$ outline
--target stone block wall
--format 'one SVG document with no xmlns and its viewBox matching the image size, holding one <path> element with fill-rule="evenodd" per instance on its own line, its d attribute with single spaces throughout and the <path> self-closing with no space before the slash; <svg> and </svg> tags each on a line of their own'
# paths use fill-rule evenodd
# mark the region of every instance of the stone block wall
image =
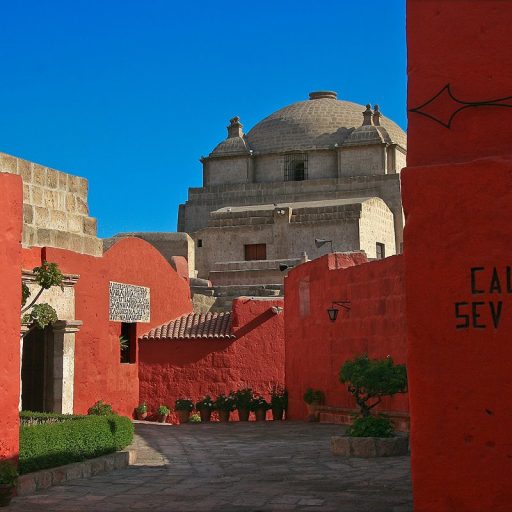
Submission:
<svg viewBox="0 0 512 512">
<path fill-rule="evenodd" d="M 97 230 L 96 219 L 90 217 L 87 203 L 88 183 L 86 179 L 65 173 L 25 160 L 0 152 L 0 172 L 10 173 L 20 175 L 23 181 L 23 234 L 22 241 L 24 246 L 43 246 L 67 249 L 80 253 L 95 255 L 102 255 L 102 242 L 97 237 Z"/>
</svg>

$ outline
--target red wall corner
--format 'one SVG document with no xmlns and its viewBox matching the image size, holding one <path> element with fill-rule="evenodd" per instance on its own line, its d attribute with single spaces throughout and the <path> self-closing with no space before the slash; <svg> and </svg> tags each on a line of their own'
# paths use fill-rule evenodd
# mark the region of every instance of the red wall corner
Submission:
<svg viewBox="0 0 512 512">
<path fill-rule="evenodd" d="M 0 281 L 2 285 L 2 292 L 0 296 L 0 352 L 2 356 L 0 367 L 0 409 L 2 413 L 0 417 L 0 459 L 7 458 L 17 459 L 19 449 L 19 413 L 18 409 L 20 388 L 20 318 L 21 292 L 21 239 L 23 210 L 22 205 L 22 181 L 20 176 L 10 174 L 0 173 L 0 246 Z"/>
</svg>

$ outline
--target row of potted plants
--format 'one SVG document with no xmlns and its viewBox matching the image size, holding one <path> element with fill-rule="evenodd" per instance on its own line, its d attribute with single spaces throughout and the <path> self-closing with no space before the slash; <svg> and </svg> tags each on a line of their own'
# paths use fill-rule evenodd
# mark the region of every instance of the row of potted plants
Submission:
<svg viewBox="0 0 512 512">
<path fill-rule="evenodd" d="M 179 417 L 180 423 L 188 422 L 191 412 L 195 409 L 199 414 L 201 422 L 210 422 L 212 411 L 217 411 L 219 421 L 228 422 L 232 411 L 238 410 L 239 421 L 248 421 L 251 412 L 254 412 L 256 421 L 265 421 L 267 411 L 272 409 L 272 416 L 274 420 L 282 420 L 288 404 L 288 398 L 286 389 L 279 386 L 274 386 L 270 394 L 270 401 L 265 400 L 260 394 L 254 393 L 251 388 L 244 388 L 228 394 L 220 394 L 214 399 L 208 394 L 196 402 L 188 398 L 180 398 L 176 400 L 174 409 Z M 171 411 L 167 405 L 160 405 L 157 411 L 160 422 L 165 422 Z M 136 408 L 137 419 L 145 419 L 148 414 L 147 404 L 143 403 Z"/>
</svg>

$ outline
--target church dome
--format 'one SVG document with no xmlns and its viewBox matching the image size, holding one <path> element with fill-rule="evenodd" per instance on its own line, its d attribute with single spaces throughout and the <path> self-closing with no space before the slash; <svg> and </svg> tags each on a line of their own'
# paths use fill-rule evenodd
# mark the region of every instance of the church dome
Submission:
<svg viewBox="0 0 512 512">
<path fill-rule="evenodd" d="M 256 153 L 265 153 L 300 150 L 321 149 L 332 147 L 336 144 L 340 146 L 350 135 L 354 129 L 361 126 L 363 118 L 362 113 L 366 107 L 352 102 L 338 100 L 335 92 L 327 91 L 309 93 L 311 99 L 294 103 L 275 112 L 258 123 L 247 133 L 246 137 L 250 148 Z M 380 123 L 386 130 L 390 140 L 406 149 L 406 134 L 397 124 L 381 115 Z"/>
</svg>

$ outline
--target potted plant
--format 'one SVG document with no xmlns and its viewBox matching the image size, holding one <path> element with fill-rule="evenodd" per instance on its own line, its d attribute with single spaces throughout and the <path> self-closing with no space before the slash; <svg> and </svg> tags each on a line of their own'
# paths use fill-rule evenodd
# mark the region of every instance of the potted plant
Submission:
<svg viewBox="0 0 512 512">
<path fill-rule="evenodd" d="M 12 462 L 5 460 L 0 461 L 0 507 L 8 506 L 13 496 L 15 491 L 18 474 L 16 467 Z"/>
<path fill-rule="evenodd" d="M 187 423 L 189 421 L 189 417 L 194 405 L 192 400 L 185 398 L 178 398 L 175 403 L 175 410 L 177 411 L 180 423 L 181 424 Z"/>
<path fill-rule="evenodd" d="M 392 422 L 388 417 L 382 414 L 372 414 L 372 409 L 382 402 L 382 397 L 407 392 L 407 376 L 405 364 L 394 364 L 392 357 L 370 360 L 366 354 L 358 356 L 353 360 L 346 361 L 340 370 L 339 377 L 340 382 L 348 384 L 347 390 L 353 395 L 359 408 L 359 413 L 352 424 L 348 429 L 344 438 L 333 438 L 331 442 L 333 452 L 339 454 L 367 457 L 385 455 L 403 455 L 407 453 L 408 445 L 408 439 L 404 436 L 400 437 L 395 436 Z M 358 438 L 366 438 L 361 443 Z M 367 444 L 370 437 L 371 443 Z"/>
<path fill-rule="evenodd" d="M 230 415 L 231 411 L 235 408 L 234 398 L 231 393 L 228 395 L 222 394 L 217 397 L 215 401 L 215 408 L 218 412 L 219 420 L 221 422 L 229 422 Z"/>
<path fill-rule="evenodd" d="M 202 423 L 202 421 L 200 415 L 196 413 L 195 413 L 191 415 L 188 421 L 189 421 L 189 423 L 195 424 Z"/>
<path fill-rule="evenodd" d="M 170 412 L 170 409 L 165 405 L 160 405 L 157 410 L 158 416 L 158 421 L 162 423 L 165 423 Z"/>
<path fill-rule="evenodd" d="M 146 419 L 147 415 L 147 407 L 146 402 L 142 402 L 142 403 L 138 405 L 135 411 L 136 411 L 136 417 L 138 420 L 142 420 Z"/>
<path fill-rule="evenodd" d="M 307 389 L 303 396 L 304 402 L 306 403 L 308 411 L 308 415 L 307 420 L 312 422 L 314 421 L 318 421 L 319 417 L 318 411 L 318 407 L 324 403 L 325 397 L 324 393 L 320 390 L 315 390 L 312 388 L 307 388 Z"/>
<path fill-rule="evenodd" d="M 286 389 L 282 386 L 278 385 L 274 385 L 271 391 L 271 407 L 273 419 L 274 421 L 278 421 L 283 420 L 283 413 L 287 410 L 288 404 L 288 393 Z"/>
<path fill-rule="evenodd" d="M 240 421 L 248 421 L 250 413 L 251 407 L 251 402 L 253 397 L 253 393 L 251 388 L 244 388 L 239 390 L 234 393 L 236 410 L 238 410 L 239 418 Z"/>
<path fill-rule="evenodd" d="M 205 395 L 201 400 L 196 403 L 195 407 L 197 411 L 199 411 L 201 422 L 209 422 L 211 418 L 211 414 L 215 406 L 215 405 L 212 399 L 209 395 Z"/>
<path fill-rule="evenodd" d="M 268 402 L 261 396 L 254 396 L 251 402 L 251 410 L 254 412 L 256 421 L 266 421 L 266 413 L 270 406 Z"/>
</svg>

